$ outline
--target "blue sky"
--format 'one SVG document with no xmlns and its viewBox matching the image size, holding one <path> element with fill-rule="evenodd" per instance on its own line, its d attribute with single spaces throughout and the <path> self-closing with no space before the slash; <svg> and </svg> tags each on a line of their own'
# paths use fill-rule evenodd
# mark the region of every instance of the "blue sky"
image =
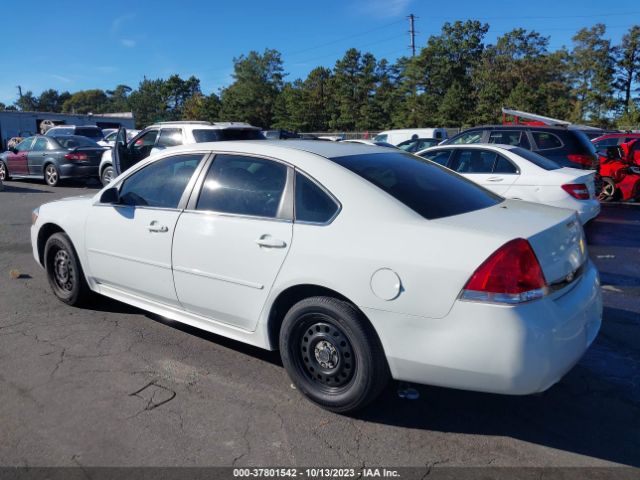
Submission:
<svg viewBox="0 0 640 480">
<path fill-rule="evenodd" d="M 89 88 L 108 89 L 122 83 L 135 88 L 145 75 L 149 78 L 167 77 L 175 72 L 185 77 L 193 74 L 200 78 L 203 91 L 208 94 L 230 83 L 233 69 L 232 59 L 251 50 L 277 49 L 282 52 L 289 81 L 304 76 L 314 67 L 320 65 L 331 67 L 347 48 L 355 47 L 392 60 L 409 53 L 408 22 L 405 15 L 416 14 L 417 46 L 423 45 L 430 34 L 438 33 L 443 22 L 470 19 L 481 19 L 492 25 L 486 41 L 493 42 L 497 36 L 516 27 L 534 29 L 551 37 L 551 49 L 571 44 L 571 36 L 580 28 L 602 22 L 608 26 L 607 34 L 616 43 L 632 24 L 640 24 L 640 1 L 618 0 L 614 2 L 542 0 L 524 1 L 460 0 L 435 2 L 424 0 L 328 0 L 311 2 L 284 0 L 267 2 L 263 0 L 221 1 L 190 0 L 174 1 L 135 1 L 111 0 L 107 2 L 52 0 L 3 0 L 2 5 L 3 23 L 0 53 L 0 101 L 9 104 L 17 99 L 17 85 L 36 94 L 47 88 L 73 91 Z"/>
</svg>

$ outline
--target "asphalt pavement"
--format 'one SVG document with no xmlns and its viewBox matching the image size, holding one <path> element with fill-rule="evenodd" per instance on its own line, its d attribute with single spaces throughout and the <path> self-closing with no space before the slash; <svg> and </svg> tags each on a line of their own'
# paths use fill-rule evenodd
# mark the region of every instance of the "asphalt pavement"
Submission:
<svg viewBox="0 0 640 480">
<path fill-rule="evenodd" d="M 263 351 L 137 310 L 105 298 L 86 310 L 67 306 L 53 297 L 42 269 L 32 259 L 29 232 L 31 210 L 40 204 L 66 196 L 97 192 L 98 184 L 50 188 L 41 183 L 8 181 L 0 195 L 0 465 L 5 466 L 363 466 L 604 466 L 616 464 L 640 467 L 640 207 L 605 207 L 601 216 L 587 227 L 590 255 L 600 269 L 605 303 L 602 333 L 577 366 L 558 384 L 540 396 L 510 397 L 415 385 L 421 396 L 416 401 L 399 398 L 395 383 L 376 402 L 355 417 L 338 416 L 314 406 L 293 389 L 276 353 Z"/>
</svg>

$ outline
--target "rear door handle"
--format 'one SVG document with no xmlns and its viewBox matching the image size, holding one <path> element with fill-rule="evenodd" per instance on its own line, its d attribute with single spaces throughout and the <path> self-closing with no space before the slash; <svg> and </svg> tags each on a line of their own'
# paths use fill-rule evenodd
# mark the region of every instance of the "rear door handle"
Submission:
<svg viewBox="0 0 640 480">
<path fill-rule="evenodd" d="M 260 237 L 256 240 L 256 244 L 261 247 L 272 248 L 283 248 L 287 245 L 285 241 L 272 237 L 271 235 L 265 234 Z"/>
<path fill-rule="evenodd" d="M 168 227 L 164 225 L 160 225 L 160 223 L 159 222 L 154 220 L 147 227 L 149 232 L 160 233 L 164 233 L 168 232 Z"/>
<path fill-rule="evenodd" d="M 504 180 L 504 178 L 502 177 L 491 177 L 487 179 L 487 181 L 494 182 L 500 182 Z"/>
</svg>

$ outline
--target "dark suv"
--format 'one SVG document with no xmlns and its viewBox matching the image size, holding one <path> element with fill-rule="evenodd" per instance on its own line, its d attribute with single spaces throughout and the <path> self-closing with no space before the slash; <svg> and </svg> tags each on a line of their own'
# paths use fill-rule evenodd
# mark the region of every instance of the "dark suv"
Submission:
<svg viewBox="0 0 640 480">
<path fill-rule="evenodd" d="M 583 169 L 598 169 L 598 159 L 595 148 L 583 132 L 562 127 L 513 125 L 506 126 L 500 125 L 471 128 L 447 140 L 442 144 L 457 144 L 488 143 L 514 145 L 533 151 L 556 162 L 562 166 Z"/>
</svg>

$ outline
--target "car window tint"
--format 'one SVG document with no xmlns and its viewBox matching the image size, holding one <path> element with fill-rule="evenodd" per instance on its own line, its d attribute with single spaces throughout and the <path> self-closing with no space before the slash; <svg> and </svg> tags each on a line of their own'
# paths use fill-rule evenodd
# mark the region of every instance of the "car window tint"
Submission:
<svg viewBox="0 0 640 480">
<path fill-rule="evenodd" d="M 134 149 L 141 149 L 145 147 L 152 146 L 155 144 L 155 141 L 158 134 L 158 130 L 152 130 L 147 132 L 134 141 Z"/>
<path fill-rule="evenodd" d="M 482 137 L 482 133 L 481 129 L 476 131 L 468 132 L 462 134 L 451 142 L 453 144 L 467 144 L 480 143 Z"/>
<path fill-rule="evenodd" d="M 498 155 L 494 168 L 493 173 L 510 174 L 517 174 L 517 169 L 514 164 L 502 156 Z"/>
<path fill-rule="evenodd" d="M 511 152 L 525 159 L 539 167 L 548 170 L 556 170 L 561 168 L 559 164 L 554 161 L 547 158 L 541 155 L 526 149 L 520 148 L 513 148 Z"/>
<path fill-rule="evenodd" d="M 314 182 L 301 173 L 296 173 L 295 182 L 295 220 L 298 221 L 318 223 L 326 223 L 334 216 L 339 207 L 333 199 L 321 188 Z"/>
<path fill-rule="evenodd" d="M 458 154 L 451 168 L 459 173 L 472 174 L 487 174 L 492 173 L 494 163 L 496 159 L 497 155 L 495 152 L 476 149 L 466 149 L 464 150 L 458 150 Z"/>
<path fill-rule="evenodd" d="M 177 208 L 181 197 L 198 164 L 202 160 L 203 154 L 192 154 L 190 155 L 179 155 L 168 157 L 150 164 L 125 179 L 120 190 L 120 202 L 126 205 L 168 208 Z"/>
<path fill-rule="evenodd" d="M 196 208 L 200 210 L 208 210 L 226 213 L 273 218 L 277 216 L 286 181 L 287 167 L 279 163 L 264 159 L 238 155 L 216 155 L 205 179 Z"/>
<path fill-rule="evenodd" d="M 75 130 L 75 135 L 84 136 L 90 138 L 99 140 L 103 138 L 102 130 L 98 128 L 84 127 L 77 127 Z"/>
<path fill-rule="evenodd" d="M 42 137 L 38 137 L 35 141 L 32 148 L 30 148 L 34 151 L 44 151 L 48 149 L 48 142 L 46 138 Z"/>
<path fill-rule="evenodd" d="M 161 129 L 159 137 L 157 143 L 158 146 L 167 147 L 178 146 L 183 144 L 182 135 L 182 130 L 179 128 L 165 128 Z"/>
<path fill-rule="evenodd" d="M 516 146 L 520 146 L 524 148 L 530 148 L 530 144 L 525 131 L 501 130 L 495 130 L 490 133 L 489 139 L 489 143 L 511 145 Z"/>
<path fill-rule="evenodd" d="M 618 145 L 619 141 L 619 138 L 609 138 L 600 140 L 596 142 L 593 144 L 597 147 L 595 148 L 601 149 L 610 146 L 614 146 Z"/>
<path fill-rule="evenodd" d="M 434 151 L 423 152 L 420 156 L 436 163 L 443 166 L 448 166 L 448 162 L 451 154 L 451 150 L 438 150 Z"/>
<path fill-rule="evenodd" d="M 424 160 L 417 156 L 398 151 L 372 154 L 362 154 L 331 158 L 331 160 L 359 175 L 422 216 L 427 219 L 434 219 L 467 213 L 499 204 L 504 199 L 441 166 Z"/>
<path fill-rule="evenodd" d="M 16 150 L 20 151 L 20 152 L 29 150 L 33 142 L 34 138 L 35 137 L 30 137 L 26 139 L 25 139 L 16 146 Z"/>
<path fill-rule="evenodd" d="M 98 144 L 92 140 L 86 137 L 73 135 L 68 136 L 54 137 L 55 140 L 64 148 L 70 149 L 80 147 L 84 147 L 101 148 Z"/>
<path fill-rule="evenodd" d="M 388 135 L 386 134 L 379 134 L 374 137 L 374 141 L 388 142 Z"/>
<path fill-rule="evenodd" d="M 555 135 L 551 133 L 545 132 L 531 132 L 531 133 L 539 151 L 540 150 L 552 149 L 562 147 L 562 143 L 560 139 Z"/>
</svg>

